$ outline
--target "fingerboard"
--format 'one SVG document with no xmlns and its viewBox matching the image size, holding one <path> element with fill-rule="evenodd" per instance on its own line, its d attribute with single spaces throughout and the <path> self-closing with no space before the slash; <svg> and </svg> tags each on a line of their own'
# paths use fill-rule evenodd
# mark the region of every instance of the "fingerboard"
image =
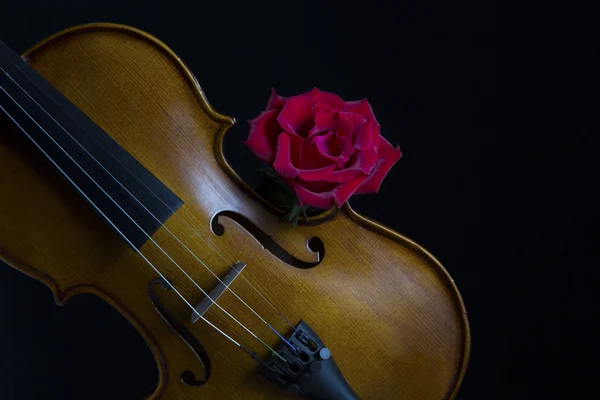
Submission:
<svg viewBox="0 0 600 400">
<path fill-rule="evenodd" d="M 139 249 L 159 227 L 167 221 L 183 204 L 182 200 L 170 190 L 105 132 L 4 43 L 0 40 L 0 110 L 14 123 L 30 142 L 115 231 L 134 249 Z"/>
</svg>

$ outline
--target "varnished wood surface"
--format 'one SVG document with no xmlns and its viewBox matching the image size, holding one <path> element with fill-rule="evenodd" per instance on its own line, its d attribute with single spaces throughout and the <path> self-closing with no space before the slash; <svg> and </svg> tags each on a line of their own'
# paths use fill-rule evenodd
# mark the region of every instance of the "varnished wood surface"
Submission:
<svg viewBox="0 0 600 400">
<path fill-rule="evenodd" d="M 423 248 L 397 233 L 355 213 L 348 205 L 323 223 L 292 228 L 281 223 L 277 214 L 252 192 L 227 165 L 222 152 L 222 139 L 233 120 L 212 110 L 192 74 L 166 46 L 143 32 L 117 25 L 97 24 L 66 30 L 28 51 L 27 61 L 172 190 L 186 203 L 166 225 L 220 277 L 237 259 L 249 264 L 242 274 L 292 321 L 307 320 L 328 346 L 351 385 L 363 399 L 447 399 L 455 396 L 466 369 L 470 340 L 466 311 L 455 285 L 440 263 Z M 190 328 L 208 350 L 214 365 L 210 384 L 200 388 L 185 386 L 178 377 L 185 369 L 202 372 L 192 353 L 155 312 L 147 296 L 147 283 L 157 276 L 139 256 L 135 255 L 14 130 L 4 125 L 0 134 L 0 259 L 50 286 L 60 304 L 79 292 L 93 292 L 110 303 L 137 328 L 152 350 L 159 366 L 159 383 L 153 399 L 278 399 L 286 396 L 256 373 L 257 364 L 206 324 L 200 322 Z M 311 270 L 300 270 L 283 264 L 230 219 L 222 219 L 226 234 L 219 238 L 210 232 L 210 219 L 219 210 L 231 210 L 245 215 L 297 258 L 315 260 L 305 243 L 315 235 L 325 243 L 326 257 L 321 265 Z M 206 291 L 217 281 L 173 239 L 165 228 L 153 237 Z M 199 290 L 150 242 L 141 250 L 193 305 L 203 298 Z M 218 303 L 273 347 L 278 338 L 227 291 Z M 281 332 L 287 332 L 285 324 L 248 284 L 238 278 L 231 288 Z M 217 308 L 212 306 L 205 317 L 246 346 L 265 357 L 265 349 Z M 182 301 L 166 298 L 184 322 L 192 315 Z M 201 239 L 187 227 L 192 226 Z"/>
</svg>

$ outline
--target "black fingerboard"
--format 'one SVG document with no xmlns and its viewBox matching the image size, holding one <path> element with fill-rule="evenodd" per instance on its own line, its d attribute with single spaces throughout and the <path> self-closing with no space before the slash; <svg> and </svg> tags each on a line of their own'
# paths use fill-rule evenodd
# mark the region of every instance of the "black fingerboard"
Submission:
<svg viewBox="0 0 600 400">
<path fill-rule="evenodd" d="M 159 227 L 167 221 L 184 203 L 179 198 L 105 132 L 5 44 L 0 40 L 0 110 L 14 123 L 30 142 L 116 232 L 134 249 L 139 249 Z"/>
</svg>

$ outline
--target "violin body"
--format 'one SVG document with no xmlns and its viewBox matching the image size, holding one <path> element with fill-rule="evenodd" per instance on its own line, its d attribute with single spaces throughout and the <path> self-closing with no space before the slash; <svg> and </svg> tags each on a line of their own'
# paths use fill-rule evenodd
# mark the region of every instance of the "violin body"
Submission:
<svg viewBox="0 0 600 400">
<path fill-rule="evenodd" d="M 223 137 L 235 120 L 213 111 L 192 73 L 163 43 L 143 32 L 120 25 L 94 24 L 68 29 L 36 45 L 23 56 L 26 62 L 78 107 L 181 199 L 184 205 L 152 236 L 202 288 L 214 288 L 215 280 L 169 233 L 173 232 L 220 277 L 237 261 L 245 262 L 244 280 L 237 279 L 230 287 L 280 332 L 290 330 L 274 310 L 274 306 L 294 324 L 306 320 L 329 348 L 349 384 L 361 399 L 451 399 L 455 396 L 466 369 L 470 343 L 468 322 L 462 299 L 450 276 L 433 256 L 413 241 L 354 212 L 348 204 L 338 211 L 327 212 L 295 228 L 281 222 L 281 214 L 244 183 L 228 165 L 222 150 Z M 108 302 L 138 330 L 154 354 L 159 370 L 159 381 L 151 399 L 260 399 L 287 398 L 288 394 L 258 374 L 258 364 L 217 331 L 201 321 L 191 325 L 189 308 L 171 293 L 160 294 L 172 312 L 202 344 L 211 359 L 212 375 L 205 386 L 187 385 L 180 377 L 186 369 L 202 375 L 202 366 L 188 344 L 166 323 L 150 300 L 148 286 L 158 276 L 27 143 L 4 118 L 0 122 L 0 260 L 47 285 L 60 305 L 79 293 L 93 293 Z M 275 255 L 242 224 L 224 214 L 217 218 L 225 233 L 216 235 L 212 226 L 215 215 L 224 210 L 243 215 L 287 252 L 300 260 L 315 261 L 316 255 L 307 242 L 317 236 L 326 250 L 323 260 L 313 268 L 296 268 Z M 148 242 L 140 249 L 193 305 L 205 297 L 152 242 Z M 276 346 L 280 339 L 228 291 L 217 302 L 270 346 Z M 269 355 L 265 348 L 214 305 L 204 314 L 208 320 L 263 359 Z"/>
</svg>

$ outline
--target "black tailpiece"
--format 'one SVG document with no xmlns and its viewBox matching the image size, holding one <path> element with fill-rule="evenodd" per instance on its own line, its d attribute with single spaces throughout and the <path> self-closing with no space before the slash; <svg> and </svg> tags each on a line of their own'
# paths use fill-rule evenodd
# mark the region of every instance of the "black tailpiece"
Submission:
<svg viewBox="0 0 600 400">
<path fill-rule="evenodd" d="M 276 351 L 286 360 L 285 362 L 275 355 L 271 355 L 264 361 L 267 366 L 261 365 L 259 372 L 268 379 L 277 384 L 289 393 L 308 399 L 323 400 L 358 400 L 359 398 L 346 381 L 331 354 L 317 335 L 305 322 L 300 321 L 296 329 L 287 341 L 295 348 L 291 350 L 285 342 Z"/>
</svg>

